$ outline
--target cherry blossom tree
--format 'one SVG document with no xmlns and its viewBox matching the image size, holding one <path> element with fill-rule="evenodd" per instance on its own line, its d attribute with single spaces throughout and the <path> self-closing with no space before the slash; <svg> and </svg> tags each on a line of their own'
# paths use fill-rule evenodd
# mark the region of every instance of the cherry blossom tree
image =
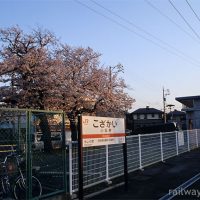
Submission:
<svg viewBox="0 0 200 200">
<path fill-rule="evenodd" d="M 5 86 L 0 88 L 1 96 L 1 101 L 12 107 L 27 108 L 45 109 L 48 107 L 46 99 L 48 99 L 50 94 L 55 93 L 55 83 L 58 79 L 54 75 L 58 73 L 55 68 L 55 61 L 53 58 L 52 50 L 56 43 L 56 40 L 53 34 L 48 31 L 39 29 L 33 30 L 32 34 L 26 34 L 18 27 L 14 27 L 6 29 L 0 29 L 0 37 L 1 41 L 0 58 L 1 61 L 0 66 L 0 80 Z M 51 150 L 51 136 L 46 116 L 44 115 L 40 115 L 41 121 L 40 125 L 45 137 L 44 137 L 44 147 L 46 151 Z"/>
<path fill-rule="evenodd" d="M 65 80 L 62 88 L 63 100 L 64 100 L 62 109 L 66 111 L 71 122 L 71 129 L 73 133 L 72 135 L 75 136 L 76 131 L 75 126 L 75 119 L 78 114 L 85 113 L 106 113 L 108 116 L 108 113 L 120 113 L 124 112 L 125 108 L 129 109 L 134 101 L 128 94 L 124 92 L 127 87 L 123 79 L 119 78 L 119 74 L 123 66 L 119 65 L 112 68 L 114 71 L 112 72 L 110 67 L 104 67 L 100 65 L 100 57 L 101 55 L 95 52 L 90 48 L 73 48 L 67 45 L 62 45 L 60 49 L 57 52 L 57 59 L 62 63 L 62 67 L 65 68 L 65 71 L 63 79 Z"/>
<path fill-rule="evenodd" d="M 122 70 L 122 66 L 118 65 L 111 67 L 102 66 L 100 62 L 101 54 L 94 52 L 92 48 L 72 47 L 65 44 L 61 44 L 51 32 L 39 28 L 35 29 L 29 34 L 24 33 L 18 26 L 5 29 L 0 29 L 0 80 L 2 87 L 0 87 L 0 100 L 8 106 L 24 108 L 45 109 L 54 109 L 52 110 L 62 109 L 66 112 L 71 124 L 72 135 L 76 135 L 76 131 L 75 120 L 78 114 L 87 113 L 122 113 L 130 108 L 135 100 L 126 93 L 127 86 L 122 78 L 119 77 Z M 44 116 L 41 120 L 41 127 L 47 127 L 43 132 L 50 133 L 47 123 L 47 120 Z M 46 149 L 51 149 L 50 134 L 46 134 L 45 141 Z"/>
</svg>

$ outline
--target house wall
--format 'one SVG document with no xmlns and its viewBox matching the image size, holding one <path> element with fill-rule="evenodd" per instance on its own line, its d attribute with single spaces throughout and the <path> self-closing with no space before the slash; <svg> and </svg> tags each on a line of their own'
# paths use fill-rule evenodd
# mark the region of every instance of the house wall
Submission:
<svg viewBox="0 0 200 200">
<path fill-rule="evenodd" d="M 194 100 L 193 103 L 193 107 L 196 108 L 200 108 L 200 100 Z"/>
<path fill-rule="evenodd" d="M 147 119 L 161 119 L 161 115 L 160 117 L 159 114 L 152 114 L 154 115 L 151 114 L 147 114 Z"/>
<path fill-rule="evenodd" d="M 152 114 L 154 115 L 150 114 L 134 114 L 133 117 L 134 120 L 145 119 L 161 119 L 161 115 L 157 114 Z"/>
<path fill-rule="evenodd" d="M 187 129 L 199 129 L 200 127 L 200 101 L 199 99 L 195 100 L 197 99 L 193 100 L 193 107 L 188 109 L 185 109 L 186 113 L 186 119 Z"/>
<path fill-rule="evenodd" d="M 188 115 L 188 119 L 187 117 L 188 121 L 188 128 L 191 129 L 191 128 L 198 129 L 200 128 L 200 110 L 196 110 L 194 111 L 189 114 Z M 190 118 L 192 121 L 192 126 L 190 126 Z"/>
<path fill-rule="evenodd" d="M 155 125 L 159 125 L 163 123 L 162 117 L 161 114 L 134 114 L 133 117 L 134 121 L 133 130 L 137 129 L 138 128 L 150 126 Z"/>
</svg>

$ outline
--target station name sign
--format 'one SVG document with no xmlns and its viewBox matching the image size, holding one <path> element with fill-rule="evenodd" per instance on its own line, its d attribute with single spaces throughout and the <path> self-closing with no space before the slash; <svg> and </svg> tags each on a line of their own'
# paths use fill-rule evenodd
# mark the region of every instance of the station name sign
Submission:
<svg viewBox="0 0 200 200">
<path fill-rule="evenodd" d="M 104 117 L 86 116 L 82 116 L 81 123 L 82 143 L 83 147 L 100 146 L 102 145 L 115 144 L 125 143 L 125 127 L 124 118 L 114 118 Z"/>
</svg>

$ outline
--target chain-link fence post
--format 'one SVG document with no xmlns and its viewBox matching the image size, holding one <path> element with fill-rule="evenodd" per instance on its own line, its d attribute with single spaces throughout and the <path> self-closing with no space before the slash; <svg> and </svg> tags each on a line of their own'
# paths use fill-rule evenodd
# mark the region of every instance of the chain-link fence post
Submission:
<svg viewBox="0 0 200 200">
<path fill-rule="evenodd" d="M 26 181 L 27 179 L 26 184 L 27 184 L 26 188 L 27 186 L 26 195 L 26 199 L 31 199 L 32 197 L 32 178 L 31 180 L 32 174 L 32 165 L 31 161 L 32 163 L 31 156 L 31 114 L 33 114 L 29 111 L 27 111 L 26 114 L 26 170 L 27 168 L 26 173 Z"/>
<path fill-rule="evenodd" d="M 21 142 L 21 137 L 20 139 L 21 135 L 21 117 L 19 114 L 18 119 L 17 132 L 18 135 L 17 136 L 18 150 L 19 151 L 20 150 Z"/>
</svg>

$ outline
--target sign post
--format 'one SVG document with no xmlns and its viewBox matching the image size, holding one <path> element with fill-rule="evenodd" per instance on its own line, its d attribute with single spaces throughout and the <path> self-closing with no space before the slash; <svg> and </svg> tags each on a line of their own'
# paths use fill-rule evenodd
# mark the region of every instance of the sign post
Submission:
<svg viewBox="0 0 200 200">
<path fill-rule="evenodd" d="M 129 190 L 128 189 L 128 169 L 127 154 L 127 149 L 126 136 L 125 138 L 125 143 L 123 143 L 123 151 L 124 165 L 124 175 L 125 187 L 125 191 Z"/>
<path fill-rule="evenodd" d="M 79 173 L 79 199 L 82 200 L 83 198 L 83 147 L 87 147 L 98 146 L 113 144 L 123 144 L 124 168 L 125 188 L 126 189 L 127 189 L 128 181 L 128 176 L 127 155 L 127 149 L 125 133 L 125 123 L 124 118 L 113 118 L 107 117 L 85 116 L 79 116 L 78 121 L 78 151 Z"/>
<path fill-rule="evenodd" d="M 78 194 L 79 200 L 83 200 L 83 152 L 82 137 L 82 116 L 79 115 L 78 118 L 78 164 L 79 180 L 79 189 Z"/>
</svg>

